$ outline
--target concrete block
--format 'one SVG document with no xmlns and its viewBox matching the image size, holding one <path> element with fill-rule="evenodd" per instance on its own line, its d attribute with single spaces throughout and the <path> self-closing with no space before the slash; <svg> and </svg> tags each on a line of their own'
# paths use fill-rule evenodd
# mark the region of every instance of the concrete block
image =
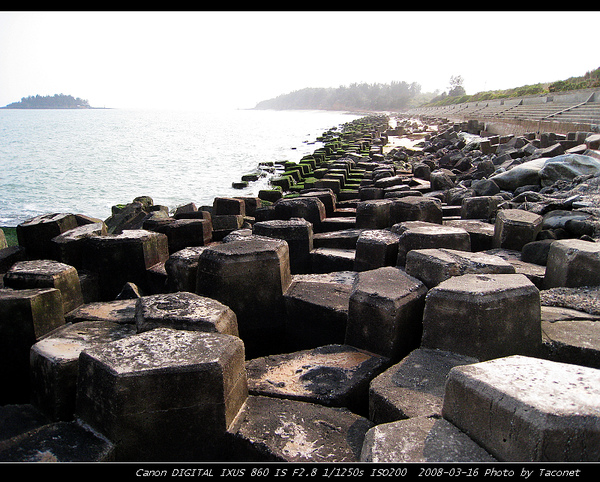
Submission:
<svg viewBox="0 0 600 482">
<path fill-rule="evenodd" d="M 359 236 L 363 229 L 346 229 L 338 231 L 332 232 L 315 233 L 313 237 L 313 244 L 314 248 L 323 248 L 346 249 L 354 250 Z"/>
<path fill-rule="evenodd" d="M 459 429 L 444 419 L 425 417 L 416 417 L 410 419 L 381 424 L 369 429 L 365 437 L 361 454 L 361 462 L 367 462 L 384 464 L 393 463 L 489 463 L 497 460 Z M 463 467 L 464 474 L 468 473 L 469 467 Z M 453 471 L 452 467 L 444 469 Z"/>
<path fill-rule="evenodd" d="M 135 283 L 144 292 L 149 292 L 149 286 L 147 270 L 159 263 L 165 263 L 169 256 L 168 247 L 168 240 L 165 234 L 139 229 L 141 230 L 125 230 L 120 234 L 90 237 L 87 244 L 86 257 L 86 269 L 98 275 L 100 301 L 113 301 L 127 282 Z"/>
<path fill-rule="evenodd" d="M 388 359 L 347 345 L 334 344 L 296 352 L 257 358 L 247 362 L 249 394 L 297 400 L 333 407 L 344 407 L 355 413 L 368 417 L 368 398 L 369 382 L 389 366 Z"/>
<path fill-rule="evenodd" d="M 311 223 L 301 218 L 293 218 L 289 220 L 277 220 L 258 222 L 253 225 L 252 233 L 256 235 L 278 239 L 288 242 L 291 274 L 310 273 L 310 253 L 313 248 L 313 227 Z"/>
<path fill-rule="evenodd" d="M 159 224 L 150 230 L 165 234 L 168 240 L 169 253 L 173 253 L 189 247 L 204 246 L 212 242 L 213 238 L 213 228 L 212 221 L 204 219 L 177 219 L 169 218 L 168 222 Z"/>
<path fill-rule="evenodd" d="M 407 196 L 394 199 L 390 207 L 390 226 L 407 221 L 422 221 L 439 224 L 442 224 L 443 213 L 441 201 L 436 198 L 420 196 Z"/>
<path fill-rule="evenodd" d="M 194 292 L 196 288 L 197 277 L 198 259 L 200 255 L 207 246 L 193 247 L 185 248 L 169 255 L 169 257 L 165 262 L 165 269 L 167 273 L 167 290 L 171 292 L 183 291 Z"/>
<path fill-rule="evenodd" d="M 419 221 L 409 221 L 407 222 L 399 223 L 392 226 L 391 231 L 399 235 L 397 266 L 404 267 L 406 262 L 406 255 L 413 249 L 445 248 L 463 251 L 471 251 L 471 246 L 470 237 L 466 230 L 445 225 Z"/>
<path fill-rule="evenodd" d="M 237 317 L 231 309 L 218 301 L 188 292 L 175 292 L 177 293 L 159 294 L 137 298 L 135 312 L 137 332 L 140 333 L 161 327 L 167 328 L 225 334 L 238 336 Z"/>
<path fill-rule="evenodd" d="M 364 271 L 386 266 L 395 266 L 397 261 L 399 237 L 398 235 L 387 230 L 363 230 L 357 241 L 356 248 L 354 268 L 355 271 Z"/>
<path fill-rule="evenodd" d="M 107 234 L 107 228 L 103 221 L 98 223 L 85 224 L 69 230 L 51 239 L 53 247 L 53 254 L 51 258 L 63 263 L 74 267 L 80 269 L 84 267 L 85 244 L 90 236 L 101 236 Z"/>
<path fill-rule="evenodd" d="M 522 254 L 520 251 L 498 248 L 494 248 L 483 252 L 483 253 L 500 257 L 513 265 L 517 274 L 524 274 L 539 290 L 543 289 L 544 277 L 545 277 L 546 267 L 521 260 Z"/>
<path fill-rule="evenodd" d="M 76 421 L 70 422 L 59 422 L 48 424 L 6 441 L 0 447 L 0 461 L 11 463 L 19 462 L 30 463 L 40 462 L 45 463 L 56 462 L 79 463 L 114 462 L 114 447 L 112 443 Z"/>
<path fill-rule="evenodd" d="M 50 423 L 50 420 L 38 409 L 28 402 L 21 404 L 10 404 L 0 406 L 0 446 L 7 440 L 18 436 Z"/>
<path fill-rule="evenodd" d="M 449 370 L 455 366 L 479 362 L 478 359 L 446 351 L 423 348 L 417 348 L 395 365 L 389 368 L 372 380 L 369 390 L 369 419 L 378 424 L 414 417 L 441 417 L 442 406 L 445 386 Z"/>
<path fill-rule="evenodd" d="M 423 308 L 427 289 L 423 283 L 394 267 L 385 267 L 358 273 L 350 298 L 345 343 L 390 358 L 392 362 L 396 362 L 418 346 L 421 337 Z"/>
<path fill-rule="evenodd" d="M 358 462 L 365 434 L 372 424 L 369 420 L 342 408 L 336 408 L 300 401 L 250 395 L 229 431 L 232 438 L 233 451 L 237 456 L 239 461 L 262 462 L 308 462 L 312 463 L 325 462 Z"/>
<path fill-rule="evenodd" d="M 547 259 L 544 283 L 545 288 L 563 287 L 600 286 L 600 243 L 575 239 L 568 239 L 566 240 L 557 240 L 551 244 Z"/>
<path fill-rule="evenodd" d="M 242 217 L 246 215 L 245 207 L 245 203 L 242 199 L 236 198 L 220 197 L 216 197 L 213 201 L 213 208 L 212 212 L 213 216 L 228 215 L 241 215 Z"/>
<path fill-rule="evenodd" d="M 19 224 L 16 231 L 19 245 L 25 248 L 29 258 L 49 259 L 53 259 L 53 247 L 51 240 L 55 237 L 78 226 L 76 217 L 72 214 L 66 213 L 53 213 L 38 216 Z"/>
<path fill-rule="evenodd" d="M 500 461 L 539 462 L 598 462 L 600 458 L 600 424 L 597 400 L 600 396 L 600 372 L 595 369 L 517 355 L 454 368 L 450 371 L 444 397 L 443 417 L 459 428 Z"/>
<path fill-rule="evenodd" d="M 223 334 L 160 328 L 85 350 L 80 354 L 77 400 L 77 417 L 115 444 L 116 461 L 221 461 L 225 455 L 226 432 L 247 397 L 247 380 L 244 365 L 244 345 L 238 337 Z"/>
<path fill-rule="evenodd" d="M 75 411 L 76 391 L 79 354 L 85 349 L 99 344 L 106 343 L 132 335 L 136 333 L 135 325 L 96 321 L 84 321 L 79 323 L 66 325 L 55 330 L 47 335 L 32 346 L 30 354 L 30 366 L 32 394 L 31 399 L 33 404 L 43 412 L 51 421 L 69 421 L 73 419 Z"/>
<path fill-rule="evenodd" d="M 286 311 L 286 332 L 288 350 L 301 350 L 331 344 L 342 344 L 345 336 L 348 314 L 349 298 L 356 273 L 351 271 L 344 271 L 320 274 L 304 275 L 294 275 L 290 286 L 284 295 L 284 300 Z"/>
<path fill-rule="evenodd" d="M 539 290 L 522 274 L 467 274 L 448 279 L 429 291 L 426 299 L 423 317 L 422 347 L 451 351 L 484 360 L 516 354 L 529 355 L 538 355 L 541 348 L 541 315 Z"/>
<path fill-rule="evenodd" d="M 323 204 L 325 208 L 325 217 L 331 217 L 334 215 L 336 208 L 337 197 L 335 193 L 330 189 L 323 189 L 319 190 L 310 190 L 304 191 L 300 193 L 300 197 L 311 197 L 318 198 Z"/>
<path fill-rule="evenodd" d="M 325 206 L 319 198 L 315 197 L 297 197 L 295 198 L 283 198 L 274 204 L 274 219 L 287 220 L 294 218 L 302 218 L 309 222 L 313 225 L 314 232 L 319 232 L 321 223 L 326 217 L 326 213 Z"/>
<path fill-rule="evenodd" d="M 321 222 L 321 232 L 343 231 L 344 230 L 354 229 L 356 226 L 356 218 L 348 216 L 338 216 L 327 218 Z"/>
<path fill-rule="evenodd" d="M 359 202 L 356 207 L 356 229 L 383 229 L 391 226 L 390 221 L 390 206 L 392 205 L 392 201 L 388 199 L 373 199 Z"/>
<path fill-rule="evenodd" d="M 77 270 L 72 266 L 59 262 L 51 260 L 33 260 L 31 261 L 23 261 L 15 263 L 4 276 L 4 286 L 8 288 L 12 288 L 16 290 L 38 288 L 53 288 L 57 289 L 61 292 L 64 314 L 84 304 L 80 281 Z"/>
<path fill-rule="evenodd" d="M 441 248 L 435 249 L 412 250 L 407 254 L 405 268 L 406 273 L 420 280 L 430 289 L 436 286 L 447 279 L 465 274 L 512 274 L 516 272 L 514 266 L 507 261 L 499 257 L 483 253 L 475 253 L 450 249 Z"/>
<path fill-rule="evenodd" d="M 518 209 L 501 209 L 497 214 L 495 224 L 494 243 L 494 247 L 520 251 L 524 245 L 535 240 L 541 230 L 542 226 L 543 217 L 534 213 Z"/>
<path fill-rule="evenodd" d="M 65 324 L 62 298 L 59 290 L 54 288 L 36 288 L 21 290 L 4 289 L 0 290 L 0 366 L 4 367 L 0 374 L 0 386 L 12 388 L 0 391 L 0 405 L 11 403 L 22 403 L 29 400 L 30 389 L 29 376 L 29 355 L 31 347 L 44 335 Z"/>
<path fill-rule="evenodd" d="M 196 293 L 219 301 L 232 309 L 237 317 L 238 329 L 249 353 L 264 354 L 263 350 L 273 351 L 284 335 L 285 324 L 283 296 L 291 284 L 291 274 L 289 260 L 289 249 L 286 242 L 278 239 L 260 238 L 252 236 L 244 240 L 240 240 L 209 247 L 200 254 L 198 262 Z"/>
<path fill-rule="evenodd" d="M 476 252 L 493 249 L 494 230 L 495 230 L 494 224 L 480 220 L 460 219 L 448 219 L 444 221 L 444 225 L 464 229 L 469 234 L 471 243 L 471 251 Z"/>
<path fill-rule="evenodd" d="M 489 220 L 495 218 L 498 209 L 498 205 L 505 200 L 500 196 L 477 196 L 475 197 L 471 197 L 463 198 L 461 205 L 460 215 L 462 219 L 472 219 Z"/>
<path fill-rule="evenodd" d="M 138 299 L 125 299 L 103 302 L 93 302 L 85 304 L 65 315 L 65 321 L 68 323 L 77 323 L 85 321 L 100 321 L 123 324 L 135 324 L 135 306 Z"/>
<path fill-rule="evenodd" d="M 319 274 L 340 271 L 350 271 L 354 270 L 355 256 L 355 249 L 323 248 L 316 248 L 311 251 L 311 272 Z"/>
</svg>

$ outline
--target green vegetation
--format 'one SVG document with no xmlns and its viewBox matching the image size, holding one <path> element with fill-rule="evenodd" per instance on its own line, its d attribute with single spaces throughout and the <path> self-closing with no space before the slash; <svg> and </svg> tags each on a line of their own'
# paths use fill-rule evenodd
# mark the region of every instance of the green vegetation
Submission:
<svg viewBox="0 0 600 482">
<path fill-rule="evenodd" d="M 72 97 L 71 95 L 55 94 L 52 96 L 43 96 L 37 95 L 35 96 L 23 97 L 20 102 L 16 102 L 9 104 L 2 108 L 9 109 L 68 109 L 91 108 L 87 100 Z"/>
<path fill-rule="evenodd" d="M 255 109 L 289 110 L 298 109 L 368 111 L 401 111 L 411 107 L 430 106 L 437 106 L 532 95 L 540 95 L 555 92 L 576 90 L 600 87 L 600 67 L 579 77 L 575 77 L 550 83 L 541 83 L 502 90 L 481 92 L 468 96 L 462 86 L 463 79 L 460 75 L 451 77 L 448 92 L 438 93 L 422 93 L 419 83 L 393 82 L 389 84 L 377 84 L 357 83 L 336 88 L 307 88 L 260 102 L 256 105 Z"/>
</svg>

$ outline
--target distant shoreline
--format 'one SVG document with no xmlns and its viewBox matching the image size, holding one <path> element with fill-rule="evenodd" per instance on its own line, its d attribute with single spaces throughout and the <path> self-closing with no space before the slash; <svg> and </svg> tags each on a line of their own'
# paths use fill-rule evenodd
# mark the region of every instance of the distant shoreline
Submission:
<svg viewBox="0 0 600 482">
<path fill-rule="evenodd" d="M 33 107 L 3 106 L 5 107 L 0 107 L 0 109 L 19 110 L 87 110 L 108 109 L 113 109 L 109 107 Z"/>
</svg>

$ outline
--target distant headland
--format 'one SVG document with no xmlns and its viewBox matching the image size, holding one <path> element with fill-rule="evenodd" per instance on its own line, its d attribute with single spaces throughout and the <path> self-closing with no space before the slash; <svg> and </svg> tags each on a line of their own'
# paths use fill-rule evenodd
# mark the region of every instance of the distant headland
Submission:
<svg viewBox="0 0 600 482">
<path fill-rule="evenodd" d="M 59 94 L 55 94 L 52 96 L 42 96 L 38 95 L 34 96 L 24 97 L 18 102 L 12 103 L 0 108 L 7 109 L 95 109 L 95 107 L 91 107 L 88 101 L 80 98 L 75 98 L 71 95 Z"/>
</svg>

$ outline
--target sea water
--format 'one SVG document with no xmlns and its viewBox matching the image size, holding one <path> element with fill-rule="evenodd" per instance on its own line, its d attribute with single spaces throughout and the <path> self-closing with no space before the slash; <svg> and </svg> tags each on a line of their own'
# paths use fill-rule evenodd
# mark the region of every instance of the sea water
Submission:
<svg viewBox="0 0 600 482">
<path fill-rule="evenodd" d="M 110 216 L 112 205 L 129 203 L 137 196 L 150 196 L 156 204 L 173 208 L 192 202 L 199 206 L 210 205 L 216 196 L 256 196 L 259 190 L 268 186 L 268 177 L 252 183 L 246 189 L 233 189 L 232 183 L 240 181 L 242 175 L 256 170 L 261 162 L 296 161 L 320 147 L 317 137 L 330 128 L 339 126 L 361 116 L 342 112 L 318 111 L 263 111 L 259 110 L 203 111 L 172 111 L 109 109 L 75 110 L 32 110 L 0 109 L 0 226 L 14 226 L 37 215 L 61 212 L 83 214 L 104 220 Z"/>
</svg>

